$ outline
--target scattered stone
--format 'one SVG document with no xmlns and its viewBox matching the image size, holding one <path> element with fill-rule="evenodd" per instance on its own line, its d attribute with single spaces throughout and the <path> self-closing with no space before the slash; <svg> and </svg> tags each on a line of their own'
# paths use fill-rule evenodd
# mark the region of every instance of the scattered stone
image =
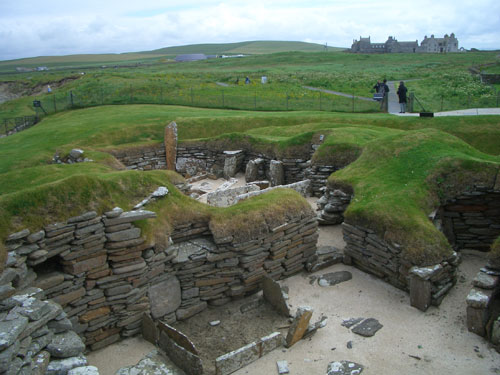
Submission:
<svg viewBox="0 0 500 375">
<path fill-rule="evenodd" d="M 473 281 L 473 285 L 479 288 L 488 289 L 494 289 L 498 283 L 500 278 L 498 276 L 490 275 L 487 274 L 483 272 L 479 272 L 476 276 Z"/>
<path fill-rule="evenodd" d="M 318 284 L 321 286 L 332 286 L 352 279 L 352 275 L 350 272 L 346 271 L 340 271 L 338 272 L 328 273 L 320 276 L 318 280 Z"/>
<path fill-rule="evenodd" d="M 348 349 L 352 349 L 353 345 L 352 341 L 348 341 L 346 346 L 347 346 Z"/>
<path fill-rule="evenodd" d="M 8 347 L 12 345 L 16 341 L 18 337 L 24 330 L 28 324 L 28 318 L 23 316 L 18 316 L 17 318 L 9 321 L 4 321 L 0 322 L 0 350 L 3 350 Z"/>
<path fill-rule="evenodd" d="M 217 320 L 209 322 L 210 326 L 216 326 L 220 324 L 221 322 L 220 320 Z"/>
<path fill-rule="evenodd" d="M 383 325 L 379 323 L 379 321 L 373 318 L 368 318 L 363 321 L 357 325 L 352 329 L 352 332 L 365 337 L 371 337 L 375 335 L 377 331 L 381 329 Z"/>
<path fill-rule="evenodd" d="M 280 360 L 282 361 L 277 361 L 278 374 L 287 374 L 289 373 L 288 362 L 285 360 Z"/>
<path fill-rule="evenodd" d="M 343 320 L 344 321 L 340 324 L 343 326 L 347 328 L 350 328 L 355 325 L 361 322 L 364 318 L 349 318 L 351 319 Z"/>
<path fill-rule="evenodd" d="M 117 217 L 121 215 L 124 211 L 120 207 L 116 207 L 109 211 L 104 213 L 104 214 L 107 218 L 112 219 Z"/>
<path fill-rule="evenodd" d="M 339 362 L 333 362 L 329 363 L 327 370 L 327 375 L 354 375 L 361 374 L 364 368 L 363 366 L 354 362 L 346 361 L 341 361 Z"/>
</svg>

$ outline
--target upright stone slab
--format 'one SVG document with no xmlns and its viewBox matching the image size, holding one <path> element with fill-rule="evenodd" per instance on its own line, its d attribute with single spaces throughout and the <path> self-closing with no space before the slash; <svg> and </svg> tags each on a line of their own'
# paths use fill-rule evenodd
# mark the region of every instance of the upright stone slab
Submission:
<svg viewBox="0 0 500 375">
<path fill-rule="evenodd" d="M 154 285 L 150 287 L 148 292 L 151 305 L 151 313 L 154 320 L 162 317 L 177 310 L 181 303 L 181 290 L 179 280 L 174 275 L 166 280 Z"/>
<path fill-rule="evenodd" d="M 229 178 L 234 177 L 240 168 L 244 155 L 242 150 L 238 150 L 234 151 L 224 151 L 225 158 L 224 163 L 224 177 Z"/>
<path fill-rule="evenodd" d="M 312 316 L 313 310 L 310 306 L 302 306 L 297 309 L 296 315 L 293 322 L 288 331 L 285 345 L 289 348 L 301 339 L 309 326 L 309 322 Z"/>
<path fill-rule="evenodd" d="M 429 280 L 425 280 L 414 274 L 410 276 L 410 305 L 422 311 L 426 311 L 430 305 L 432 296 L 431 291 L 431 283 Z"/>
<path fill-rule="evenodd" d="M 177 125 L 175 122 L 171 122 L 170 124 L 166 126 L 165 131 L 164 143 L 165 147 L 166 155 L 166 163 L 167 169 L 175 171 L 176 166 L 177 144 L 178 137 L 177 134 Z"/>
<path fill-rule="evenodd" d="M 281 161 L 273 160 L 270 163 L 270 171 L 269 169 L 270 180 L 271 186 L 279 186 L 284 184 L 284 171 L 283 164 Z"/>
</svg>

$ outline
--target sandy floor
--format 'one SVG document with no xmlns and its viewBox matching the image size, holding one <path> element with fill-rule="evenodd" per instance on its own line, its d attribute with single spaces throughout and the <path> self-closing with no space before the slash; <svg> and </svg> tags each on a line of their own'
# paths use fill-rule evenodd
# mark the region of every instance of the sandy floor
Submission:
<svg viewBox="0 0 500 375">
<path fill-rule="evenodd" d="M 424 313 L 410 306 L 408 294 L 354 268 L 339 264 L 312 274 L 302 273 L 281 282 L 288 287 L 292 310 L 301 305 L 309 305 L 314 308 L 313 322 L 322 314 L 328 316 L 328 324 L 310 339 L 299 342 L 290 349 L 276 350 L 254 363 L 234 373 L 235 375 L 252 374 L 277 374 L 276 360 L 288 360 L 290 374 L 325 374 L 328 363 L 332 361 L 349 360 L 366 366 L 363 374 L 389 375 L 438 374 L 442 375 L 477 374 L 500 374 L 500 355 L 482 338 L 467 331 L 466 325 L 465 302 L 473 277 L 486 262 L 482 254 L 463 254 L 464 260 L 459 269 L 459 281 L 444 300 L 439 308 L 432 307 Z M 88 355 L 89 363 L 98 367 L 101 375 L 113 375 L 118 368 L 137 362 L 154 347 L 142 339 L 132 338 Z M 343 320 L 356 317 L 375 318 L 384 326 L 374 337 L 368 338 L 356 335 L 341 325 Z M 348 269 L 353 275 L 352 280 L 331 287 L 321 287 L 316 283 L 311 284 L 309 276 Z M 318 246 L 332 245 L 342 249 L 344 245 L 340 226 L 321 227 Z M 348 341 L 352 341 L 352 349 L 347 348 Z M 314 204 L 315 199 L 311 198 L 309 203 Z"/>
</svg>

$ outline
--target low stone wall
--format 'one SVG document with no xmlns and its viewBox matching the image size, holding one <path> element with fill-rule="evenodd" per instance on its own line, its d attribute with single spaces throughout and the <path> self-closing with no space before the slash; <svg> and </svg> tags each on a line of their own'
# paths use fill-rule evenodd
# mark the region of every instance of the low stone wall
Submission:
<svg viewBox="0 0 500 375">
<path fill-rule="evenodd" d="M 481 73 L 480 76 L 483 83 L 491 84 L 495 84 L 500 83 L 500 74 Z"/>
<path fill-rule="evenodd" d="M 166 154 L 164 145 L 160 145 L 156 146 L 150 146 L 143 148 L 130 149 L 121 151 L 111 152 L 117 159 L 129 169 L 140 170 L 145 170 L 166 169 Z"/>
<path fill-rule="evenodd" d="M 69 326 L 83 338 L 88 349 L 95 350 L 140 332 L 144 313 L 148 312 L 156 319 L 162 319 L 169 323 L 188 318 L 202 311 L 209 305 L 221 305 L 236 297 L 257 291 L 261 280 L 266 275 L 276 279 L 287 277 L 302 270 L 309 257 L 316 252 L 317 222 L 313 212 L 306 212 L 285 222 L 259 229 L 260 235 L 249 241 L 242 242 L 235 236 L 215 239 L 207 222 L 188 224 L 174 228 L 169 246 L 159 246 L 145 241 L 141 236 L 141 230 L 132 222 L 155 217 L 154 213 L 147 211 L 122 212 L 119 208 L 101 215 L 89 212 L 61 223 L 52 224 L 35 233 L 26 230 L 10 235 L 7 241 L 8 259 L 5 271 L 0 275 L 1 304 L 6 305 L 13 293 L 21 293 L 31 286 L 43 290 L 43 298 L 62 306 L 61 319 L 67 318 Z"/>
<path fill-rule="evenodd" d="M 379 238 L 372 230 L 358 226 L 348 224 L 344 222 L 343 227 L 344 239 L 346 246 L 344 250 L 345 262 L 350 263 L 367 272 L 374 274 L 399 288 L 410 292 L 411 305 L 425 311 L 431 304 L 439 305 L 446 294 L 456 282 L 456 275 L 459 258 L 456 252 L 447 260 L 430 267 L 416 267 L 401 256 L 402 248 L 396 244 L 390 244 Z"/>
<path fill-rule="evenodd" d="M 455 245 L 457 249 L 472 249 L 484 251 L 489 251 L 493 242 L 500 234 L 500 193 L 496 191 L 475 189 L 476 191 L 464 193 L 452 201 L 444 205 L 438 213 L 438 219 L 441 219 L 443 232 L 451 244 Z"/>
<path fill-rule="evenodd" d="M 192 176 L 204 172 L 208 172 L 218 177 L 230 177 L 239 172 L 244 172 L 248 163 L 257 160 L 254 172 L 255 176 L 246 182 L 261 180 L 270 180 L 269 174 L 272 157 L 258 153 L 240 151 L 228 151 L 210 150 L 199 146 L 181 145 L 177 146 L 177 162 L 176 169 L 181 173 Z M 285 158 L 280 160 L 283 170 L 283 184 L 289 184 L 308 179 L 311 180 L 311 190 L 313 195 L 318 196 L 322 194 L 321 190 L 325 185 L 327 178 L 339 168 L 334 166 L 322 165 L 312 165 L 310 160 Z M 151 147 L 113 152 L 114 156 L 129 169 L 145 170 L 160 169 L 166 169 L 165 148 L 162 144 L 155 147 Z M 311 151 L 311 157 L 314 151 L 314 147 Z"/>
<path fill-rule="evenodd" d="M 467 307 L 467 326 L 469 331 L 475 333 L 488 339 L 495 345 L 496 349 L 500 352 L 500 317 L 493 315 L 494 305 L 494 299 L 499 299 L 500 289 L 500 269 L 487 265 L 480 270 L 473 281 L 473 287 L 468 295 L 466 299 Z"/>
</svg>

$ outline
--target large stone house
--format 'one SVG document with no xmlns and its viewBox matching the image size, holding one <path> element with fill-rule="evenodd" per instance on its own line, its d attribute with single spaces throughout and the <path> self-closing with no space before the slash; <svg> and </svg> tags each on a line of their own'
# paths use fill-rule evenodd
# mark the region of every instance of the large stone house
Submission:
<svg viewBox="0 0 500 375">
<path fill-rule="evenodd" d="M 449 37 L 447 34 L 442 38 L 435 38 L 433 34 L 430 38 L 425 37 L 420 46 L 419 47 L 418 40 L 412 41 L 399 41 L 390 35 L 388 39 L 385 43 L 372 43 L 370 37 L 366 38 L 360 37 L 359 42 L 358 40 L 354 40 L 350 51 L 354 53 L 409 53 L 426 52 L 433 53 L 458 52 L 458 41 L 453 33 Z"/>
</svg>

